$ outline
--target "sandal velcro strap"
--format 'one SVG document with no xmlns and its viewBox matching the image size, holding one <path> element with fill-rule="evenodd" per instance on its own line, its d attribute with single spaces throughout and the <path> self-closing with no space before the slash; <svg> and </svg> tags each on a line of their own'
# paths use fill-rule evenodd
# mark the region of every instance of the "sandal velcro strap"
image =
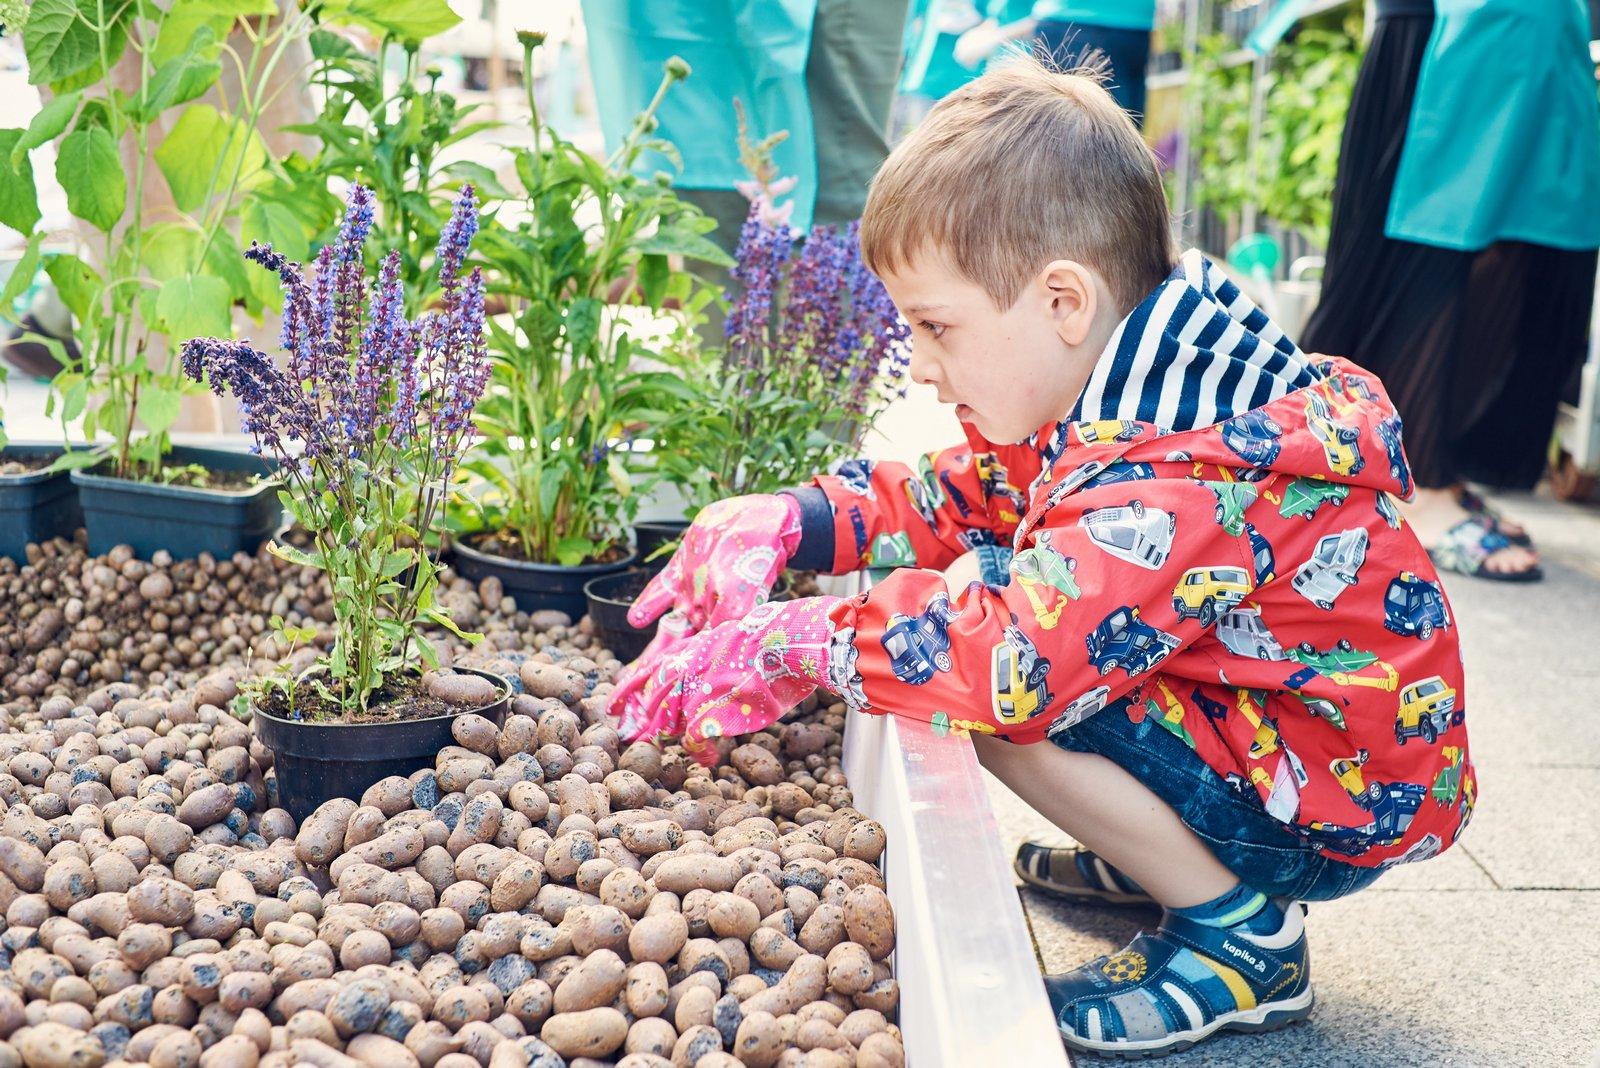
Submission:
<svg viewBox="0 0 1600 1068">
<path fill-rule="evenodd" d="M 1254 939 L 1241 938 L 1228 929 L 1203 924 L 1168 912 L 1163 919 L 1157 935 L 1185 945 L 1198 955 L 1227 965 L 1246 980 L 1258 1002 L 1269 1000 L 1287 985 L 1291 985 L 1301 974 L 1299 939 L 1292 941 L 1282 953 L 1262 945 Z M 1298 906 L 1290 906 L 1295 915 L 1286 917 L 1286 922 L 1299 926 Z"/>
</svg>

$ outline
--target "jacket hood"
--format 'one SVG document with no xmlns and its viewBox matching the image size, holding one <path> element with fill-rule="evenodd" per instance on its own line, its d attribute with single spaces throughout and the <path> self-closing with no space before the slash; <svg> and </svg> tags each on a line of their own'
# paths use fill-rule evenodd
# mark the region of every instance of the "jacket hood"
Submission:
<svg viewBox="0 0 1600 1068">
<path fill-rule="evenodd" d="M 1087 464 L 1149 464 L 1153 470 L 1138 477 L 1227 477 L 1255 481 L 1270 472 L 1320 479 L 1410 497 L 1412 484 L 1401 441 L 1401 421 L 1377 377 L 1342 359 L 1305 355 L 1229 278 L 1196 251 L 1188 252 L 1168 279 L 1120 323 L 1068 420 L 1046 425 L 1029 440 L 1045 461 L 1040 484 L 1104 479 Z"/>
</svg>

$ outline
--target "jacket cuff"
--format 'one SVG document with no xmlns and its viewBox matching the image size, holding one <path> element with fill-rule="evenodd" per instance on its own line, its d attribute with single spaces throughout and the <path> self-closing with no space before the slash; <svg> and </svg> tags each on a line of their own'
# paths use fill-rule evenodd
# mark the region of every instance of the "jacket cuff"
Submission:
<svg viewBox="0 0 1600 1068">
<path fill-rule="evenodd" d="M 800 506 L 801 536 L 799 543 L 786 565 L 791 569 L 817 571 L 827 573 L 833 570 L 835 539 L 833 510 L 824 491 L 814 485 L 779 491 L 784 495 L 792 496 Z"/>
</svg>

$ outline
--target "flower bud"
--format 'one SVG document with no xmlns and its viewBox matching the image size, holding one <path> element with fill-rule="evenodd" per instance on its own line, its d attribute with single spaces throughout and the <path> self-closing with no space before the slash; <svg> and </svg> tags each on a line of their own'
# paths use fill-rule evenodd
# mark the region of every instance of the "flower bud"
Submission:
<svg viewBox="0 0 1600 1068">
<path fill-rule="evenodd" d="M 665 73 L 674 80 L 684 80 L 693 72 L 690 64 L 680 56 L 674 55 L 665 63 Z"/>
</svg>

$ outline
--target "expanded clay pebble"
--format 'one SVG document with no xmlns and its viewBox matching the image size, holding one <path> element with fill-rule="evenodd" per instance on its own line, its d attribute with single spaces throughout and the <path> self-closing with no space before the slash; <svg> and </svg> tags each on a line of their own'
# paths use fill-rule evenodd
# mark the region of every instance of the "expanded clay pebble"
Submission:
<svg viewBox="0 0 1600 1068">
<path fill-rule="evenodd" d="M 446 578 L 439 597 L 467 608 L 487 640 L 472 650 L 442 631 L 431 636 L 444 662 L 505 674 L 519 691 L 503 724 L 463 715 L 432 766 L 323 805 L 298 828 L 278 803 L 270 755 L 231 709 L 245 675 L 281 663 L 304 668 L 326 643 L 332 610 L 318 575 L 268 556 L 140 561 L 124 550 L 93 559 L 76 543 L 33 548 L 28 567 L 0 561 L 0 597 L 17 606 L 0 627 L 0 979 L 0 1068 L 150 1064 L 154 1068 L 353 1066 L 438 1068 L 645 1065 L 903 1064 L 903 1050 L 892 1022 L 899 989 L 882 960 L 893 949 L 893 919 L 876 865 L 885 847 L 883 829 L 854 810 L 839 763 L 843 708 L 810 702 L 785 725 L 723 744 L 724 762 L 705 770 L 675 746 L 625 745 L 603 715 L 620 664 L 597 643 L 587 622 L 478 601 L 480 587 Z M 310 647 L 282 648 L 268 619 L 318 631 Z"/>
</svg>

